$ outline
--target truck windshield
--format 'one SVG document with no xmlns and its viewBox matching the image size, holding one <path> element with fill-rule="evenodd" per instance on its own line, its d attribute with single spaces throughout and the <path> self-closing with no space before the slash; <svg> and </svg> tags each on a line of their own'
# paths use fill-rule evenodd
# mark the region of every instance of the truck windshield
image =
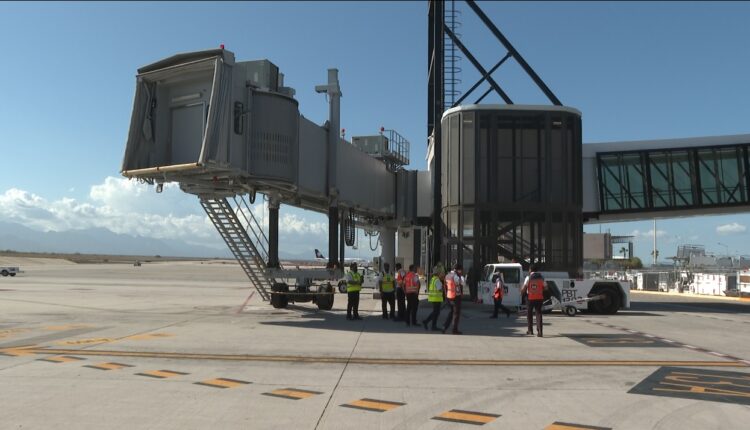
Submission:
<svg viewBox="0 0 750 430">
<path fill-rule="evenodd" d="M 520 271 L 515 268 L 497 268 L 491 276 L 489 280 L 491 281 L 496 273 L 500 273 L 503 275 L 503 279 L 505 283 L 520 283 Z"/>
</svg>

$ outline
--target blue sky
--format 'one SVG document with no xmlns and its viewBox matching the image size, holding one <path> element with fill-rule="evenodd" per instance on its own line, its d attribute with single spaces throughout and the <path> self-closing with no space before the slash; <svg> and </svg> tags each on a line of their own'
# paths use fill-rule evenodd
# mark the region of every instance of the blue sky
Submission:
<svg viewBox="0 0 750 430">
<path fill-rule="evenodd" d="M 5 56 L 0 72 L 0 148 L 4 160 L 0 172 L 0 221 L 17 221 L 41 229 L 81 228 L 88 222 L 132 234 L 189 236 L 190 229 L 201 229 L 200 240 L 214 240 L 194 198 L 170 187 L 162 197 L 133 198 L 144 191 L 119 181 L 119 172 L 130 116 L 137 67 L 176 53 L 215 47 L 222 43 L 241 60 L 269 58 L 286 74 L 286 85 L 296 88 L 302 114 L 319 123 L 327 117 L 327 104 L 313 87 L 326 81 L 326 68 L 339 67 L 342 90 L 342 125 L 349 135 L 376 133 L 380 126 L 396 129 L 412 142 L 412 168 L 425 168 L 427 3 L 421 2 L 135 3 L 0 3 L 0 47 Z M 750 80 L 746 79 L 750 64 L 750 3 L 646 2 L 480 2 L 481 6 L 564 103 L 583 111 L 584 142 L 593 142 L 750 133 Z M 749 215 L 738 215 L 658 221 L 661 256 L 673 255 L 677 243 L 702 243 L 715 252 L 750 253 L 747 246 Z M 506 53 L 462 3 L 462 39 L 487 68 Z M 544 98 L 512 63 L 494 75 L 517 103 L 546 103 Z M 286 208 L 289 239 L 296 233 L 310 236 L 310 244 L 325 248 L 325 217 Z M 651 221 L 602 225 L 616 234 L 637 234 L 636 254 L 646 259 L 650 250 Z M 479 76 L 464 59 L 462 78 L 466 88 Z M 122 224 L 130 217 L 149 221 Z M 599 231 L 599 226 L 588 226 L 585 231 Z"/>
</svg>

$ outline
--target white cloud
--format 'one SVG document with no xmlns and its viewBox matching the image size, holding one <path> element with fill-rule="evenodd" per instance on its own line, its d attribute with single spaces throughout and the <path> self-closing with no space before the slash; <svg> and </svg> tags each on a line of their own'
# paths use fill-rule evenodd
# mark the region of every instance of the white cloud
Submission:
<svg viewBox="0 0 750 430">
<path fill-rule="evenodd" d="M 638 238 L 636 239 L 653 238 L 654 234 L 654 230 L 653 229 L 643 232 L 637 229 L 632 232 L 628 235 Z M 656 237 L 658 238 L 663 237 L 667 235 L 666 231 L 656 229 Z"/>
<path fill-rule="evenodd" d="M 717 226 L 716 229 L 717 234 L 724 235 L 740 233 L 746 232 L 747 228 L 745 225 L 740 224 L 736 222 L 725 224 Z"/>
<path fill-rule="evenodd" d="M 197 197 L 182 192 L 176 183 L 165 183 L 162 193 L 156 193 L 154 187 L 123 178 L 107 177 L 101 184 L 93 185 L 85 202 L 70 198 L 51 200 L 30 192 L 14 188 L 7 190 L 0 195 L 0 221 L 15 222 L 36 230 L 49 231 L 62 231 L 74 229 L 105 228 L 116 233 L 163 239 L 179 239 L 191 244 L 219 247 L 225 246 L 212 224 L 201 208 Z M 285 207 L 281 211 L 279 226 L 280 236 L 280 252 L 312 252 L 313 247 L 323 247 L 327 240 L 328 224 L 323 215 L 306 213 L 298 209 Z M 267 232 L 268 224 L 267 207 L 260 197 L 252 209 L 254 216 Z"/>
</svg>

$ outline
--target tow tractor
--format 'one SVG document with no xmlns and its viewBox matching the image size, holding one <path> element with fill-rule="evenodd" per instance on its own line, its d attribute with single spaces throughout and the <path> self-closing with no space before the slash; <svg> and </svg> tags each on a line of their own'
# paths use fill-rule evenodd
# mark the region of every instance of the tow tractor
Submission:
<svg viewBox="0 0 750 430">
<path fill-rule="evenodd" d="M 620 309 L 626 309 L 630 308 L 629 289 L 629 283 L 624 281 L 595 279 L 574 279 L 562 272 L 542 272 L 548 289 L 545 293 L 544 312 L 550 312 L 555 309 L 559 309 L 569 316 L 574 316 L 578 311 L 585 310 L 602 314 L 614 314 Z M 485 265 L 482 275 L 482 279 L 478 285 L 478 299 L 480 303 L 492 305 L 493 301 L 494 284 L 491 279 L 498 272 L 502 274 L 505 286 L 503 302 L 504 306 L 514 306 L 520 310 L 525 309 L 525 303 L 522 299 L 520 292 L 524 279 L 522 267 L 519 263 L 497 263 Z"/>
<path fill-rule="evenodd" d="M 22 272 L 19 268 L 20 267 L 12 267 L 0 266 L 0 275 L 4 277 L 10 276 L 12 277 L 19 273 L 23 273 Z"/>
</svg>

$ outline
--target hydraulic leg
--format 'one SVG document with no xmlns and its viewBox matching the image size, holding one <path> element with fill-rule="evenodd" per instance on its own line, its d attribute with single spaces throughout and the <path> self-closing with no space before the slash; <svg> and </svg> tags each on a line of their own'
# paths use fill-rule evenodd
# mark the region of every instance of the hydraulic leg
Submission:
<svg viewBox="0 0 750 430">
<path fill-rule="evenodd" d="M 268 254 L 268 268 L 279 268 L 280 264 L 279 263 L 278 249 L 279 235 L 278 225 L 279 221 L 279 202 L 277 201 L 271 200 L 269 207 L 269 221 Z"/>
</svg>

